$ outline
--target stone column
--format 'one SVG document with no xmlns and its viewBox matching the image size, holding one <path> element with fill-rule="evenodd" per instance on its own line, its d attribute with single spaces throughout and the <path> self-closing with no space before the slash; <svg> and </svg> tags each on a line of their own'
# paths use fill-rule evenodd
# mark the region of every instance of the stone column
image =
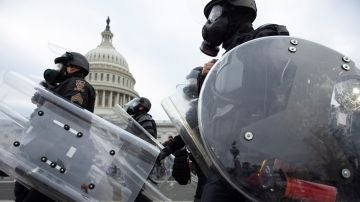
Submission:
<svg viewBox="0 0 360 202">
<path fill-rule="evenodd" d="M 126 103 L 126 101 L 125 98 L 126 100 L 125 96 L 127 95 L 123 94 L 122 95 L 122 105 L 125 105 Z"/>
<path fill-rule="evenodd" d="M 123 93 L 120 93 L 119 97 L 120 101 L 119 101 L 121 106 L 123 106 Z"/>
<path fill-rule="evenodd" d="M 102 107 L 105 107 L 105 90 L 103 90 L 102 93 L 103 97 L 102 95 Z"/>
<path fill-rule="evenodd" d="M 109 100 L 109 107 L 112 107 L 113 105 L 113 101 L 112 103 L 113 99 L 113 91 L 110 91 Z"/>
<path fill-rule="evenodd" d="M 116 92 L 116 99 L 115 100 L 116 104 L 119 104 L 119 92 Z"/>
</svg>

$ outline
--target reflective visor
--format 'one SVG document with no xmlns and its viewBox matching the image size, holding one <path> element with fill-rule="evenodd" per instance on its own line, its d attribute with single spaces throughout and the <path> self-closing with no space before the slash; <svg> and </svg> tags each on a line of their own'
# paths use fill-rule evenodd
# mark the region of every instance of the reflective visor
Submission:
<svg viewBox="0 0 360 202">
<path fill-rule="evenodd" d="M 126 111 L 128 108 L 132 108 L 133 110 L 138 104 L 139 106 L 140 100 L 139 98 L 136 98 L 132 100 L 125 104 L 124 108 L 125 108 Z"/>
<path fill-rule="evenodd" d="M 212 6 L 214 7 L 212 8 L 210 13 L 208 19 L 210 22 L 213 22 L 222 15 L 223 11 L 223 7 L 220 5 L 214 5 L 216 6 Z"/>
</svg>

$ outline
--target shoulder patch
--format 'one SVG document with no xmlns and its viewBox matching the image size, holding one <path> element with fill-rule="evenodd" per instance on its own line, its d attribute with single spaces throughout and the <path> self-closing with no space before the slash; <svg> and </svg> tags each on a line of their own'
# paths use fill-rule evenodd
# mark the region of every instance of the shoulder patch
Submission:
<svg viewBox="0 0 360 202">
<path fill-rule="evenodd" d="M 75 82 L 75 86 L 74 90 L 77 91 L 84 92 L 85 81 L 81 80 L 76 80 Z"/>
<path fill-rule="evenodd" d="M 83 99 L 80 93 L 78 93 L 76 94 L 72 96 L 71 95 L 70 101 L 76 103 L 80 104 L 81 106 L 83 103 Z"/>
</svg>

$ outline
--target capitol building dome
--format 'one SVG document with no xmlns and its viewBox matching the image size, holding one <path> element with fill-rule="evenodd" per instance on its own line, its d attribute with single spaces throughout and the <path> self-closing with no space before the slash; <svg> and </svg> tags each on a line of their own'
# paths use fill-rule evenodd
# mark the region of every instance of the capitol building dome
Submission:
<svg viewBox="0 0 360 202">
<path fill-rule="evenodd" d="M 96 92 L 95 113 L 101 116 L 111 114 L 114 106 L 118 104 L 122 106 L 134 98 L 139 96 L 137 92 L 134 90 L 135 80 L 131 73 L 130 73 L 128 64 L 124 57 L 116 50 L 112 43 L 113 34 L 110 30 L 110 20 L 108 17 L 107 22 L 106 29 L 101 33 L 102 39 L 101 43 L 94 49 L 88 52 L 86 56 L 90 64 L 90 72 L 87 81 L 94 86 Z"/>
</svg>

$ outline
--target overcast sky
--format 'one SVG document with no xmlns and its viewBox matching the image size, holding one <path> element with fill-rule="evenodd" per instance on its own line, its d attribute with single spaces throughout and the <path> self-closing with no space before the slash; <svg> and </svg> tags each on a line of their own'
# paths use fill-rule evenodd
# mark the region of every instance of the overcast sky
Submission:
<svg viewBox="0 0 360 202">
<path fill-rule="evenodd" d="M 114 35 L 113 44 L 128 62 L 130 71 L 136 80 L 135 90 L 142 96 L 148 97 L 153 102 L 153 107 L 150 113 L 157 119 L 168 119 L 160 104 L 161 100 L 173 93 L 177 84 L 183 83 L 185 77 L 193 67 L 199 66 L 211 59 L 200 52 L 199 47 L 202 41 L 201 30 L 204 23 L 203 8 L 207 1 L 201 0 L 113 0 L 106 1 L 92 0 L 64 0 L 60 1 L 50 0 L 0 0 L 0 70 L 11 69 L 26 74 L 32 74 L 40 77 L 45 69 L 54 67 L 53 60 L 63 50 L 57 46 L 85 54 L 99 45 L 101 41 L 101 32 L 105 29 L 107 15 L 111 19 L 110 28 Z M 266 23 L 274 23 L 286 25 L 292 36 L 303 38 L 325 45 L 351 57 L 358 65 L 360 61 L 360 53 L 355 49 L 360 47 L 360 0 L 264 0 L 257 1 L 258 15 L 254 23 L 255 28 Z"/>
</svg>

